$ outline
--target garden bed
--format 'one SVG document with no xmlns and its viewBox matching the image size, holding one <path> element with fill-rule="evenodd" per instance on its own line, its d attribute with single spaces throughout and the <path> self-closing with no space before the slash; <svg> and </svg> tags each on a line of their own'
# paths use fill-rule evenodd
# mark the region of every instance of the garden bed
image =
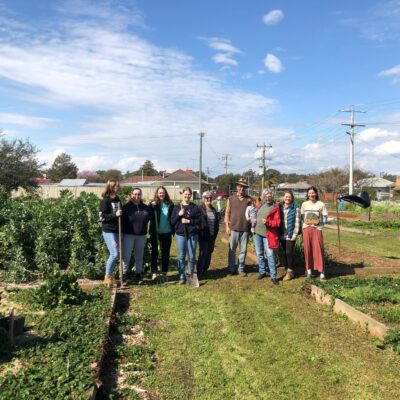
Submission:
<svg viewBox="0 0 400 400">
<path fill-rule="evenodd" d="M 381 277 L 358 279 L 335 278 L 323 283 L 313 280 L 316 286 L 311 285 L 310 293 L 315 300 L 322 303 L 329 304 L 333 307 L 334 311 L 343 313 L 373 335 L 382 339 L 393 347 L 396 351 L 400 352 L 400 277 Z M 388 343 L 389 338 L 392 343 Z"/>
<path fill-rule="evenodd" d="M 19 315 L 24 315 L 29 331 L 22 336 L 16 338 L 16 344 L 13 348 L 3 346 L 0 350 L 0 399 L 16 398 L 21 399 L 92 399 L 96 390 L 95 386 L 99 384 L 98 377 L 103 356 L 104 344 L 108 337 L 108 326 L 114 299 L 110 300 L 110 290 L 103 286 L 89 291 L 73 291 L 64 296 L 60 296 L 58 302 L 38 301 L 38 293 L 44 299 L 46 290 L 34 289 L 18 290 L 7 293 L 2 302 L 3 307 L 13 306 Z"/>
</svg>

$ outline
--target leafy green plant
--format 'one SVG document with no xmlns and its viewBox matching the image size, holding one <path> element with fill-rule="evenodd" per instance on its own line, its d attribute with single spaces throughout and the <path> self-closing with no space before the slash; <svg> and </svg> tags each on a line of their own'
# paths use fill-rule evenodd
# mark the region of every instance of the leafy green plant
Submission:
<svg viewBox="0 0 400 400">
<path fill-rule="evenodd" d="M 47 277 L 43 285 L 42 285 L 34 291 L 33 298 L 36 303 L 42 307 L 48 309 L 67 304 L 78 304 L 84 299 L 85 293 L 79 287 L 75 276 L 73 275 L 57 272 Z"/>
<path fill-rule="evenodd" d="M 389 322 L 400 323 L 400 309 L 399 307 L 393 308 L 395 307 L 391 308 L 379 307 L 377 311 L 378 313 L 384 321 Z"/>
<path fill-rule="evenodd" d="M 33 313 L 28 315 L 30 322 L 34 324 L 36 333 L 38 337 L 33 345 L 16 347 L 11 355 L 10 363 L 18 359 L 22 366 L 21 370 L 14 372 L 6 372 L 0 376 L 0 399 L 31 399 L 35 400 L 50 399 L 63 400 L 67 399 L 76 400 L 88 398 L 88 391 L 93 384 L 93 363 L 100 361 L 104 342 L 107 336 L 107 328 L 105 321 L 110 312 L 110 295 L 108 290 L 103 287 L 94 290 L 88 294 L 87 300 L 78 305 L 62 305 L 42 314 Z M 24 301 L 29 297 L 25 291 L 21 290 L 15 293 L 14 301 Z"/>
<path fill-rule="evenodd" d="M 396 352 L 400 354 L 400 332 L 399 330 L 391 329 L 385 337 L 383 344 L 385 347 L 389 347 L 393 349 Z"/>
</svg>

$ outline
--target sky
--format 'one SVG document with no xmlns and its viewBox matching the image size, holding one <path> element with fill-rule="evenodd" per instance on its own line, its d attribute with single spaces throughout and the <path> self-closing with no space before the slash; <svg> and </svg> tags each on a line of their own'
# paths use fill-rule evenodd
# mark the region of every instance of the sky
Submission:
<svg viewBox="0 0 400 400">
<path fill-rule="evenodd" d="M 333 167 L 349 167 L 349 127 L 340 124 L 350 122 L 350 113 L 338 111 L 352 109 L 366 113 L 355 113 L 355 123 L 366 125 L 355 129 L 355 165 L 374 174 L 385 172 L 400 175 L 400 0 L 275 1 L 271 0 L 66 0 L 0 0 L 0 128 L 7 139 L 28 139 L 39 149 L 38 158 L 49 166 L 60 152 L 69 153 L 81 171 L 117 168 L 124 172 L 136 170 L 146 160 L 151 160 L 157 169 L 171 172 L 178 168 L 199 170 L 200 132 L 204 132 L 202 166 L 212 177 L 225 173 L 225 158 L 228 172 L 239 173 L 249 169 L 258 170 L 260 153 L 257 146 L 268 145 L 267 166 L 288 173 L 313 173 Z"/>
</svg>

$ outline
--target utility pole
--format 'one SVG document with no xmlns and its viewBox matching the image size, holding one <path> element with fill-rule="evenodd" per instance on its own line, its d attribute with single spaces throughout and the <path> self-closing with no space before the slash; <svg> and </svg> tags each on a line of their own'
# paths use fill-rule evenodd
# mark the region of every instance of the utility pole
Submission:
<svg viewBox="0 0 400 400">
<path fill-rule="evenodd" d="M 205 135 L 205 133 L 201 132 L 200 134 L 199 132 L 200 140 L 200 148 L 199 165 L 199 197 L 201 200 L 201 188 L 202 170 L 202 142 L 203 138 Z"/>
<path fill-rule="evenodd" d="M 345 132 L 350 136 L 350 150 L 349 173 L 349 194 L 352 195 L 353 193 L 353 181 L 354 159 L 354 139 L 355 135 L 354 128 L 357 127 L 364 127 L 364 124 L 356 124 L 354 121 L 354 113 L 358 112 L 359 113 L 364 113 L 367 111 L 355 110 L 354 107 L 353 105 L 351 109 L 338 110 L 341 112 L 350 112 L 350 123 L 341 123 L 341 125 L 350 127 L 350 130 Z"/>
<path fill-rule="evenodd" d="M 209 182 L 209 177 L 210 171 L 209 167 L 206 167 L 207 175 L 207 185 Z"/>
<path fill-rule="evenodd" d="M 224 165 L 225 171 L 225 175 L 227 175 L 227 169 L 229 165 L 230 167 L 230 164 L 228 164 L 228 161 L 231 159 L 230 154 L 226 154 L 221 157 L 222 162 L 223 161 L 225 161 L 225 167 Z"/>
<path fill-rule="evenodd" d="M 266 166 L 266 150 L 267 148 L 270 149 L 272 148 L 272 145 L 268 145 L 268 146 L 264 144 L 262 145 L 257 145 L 257 149 L 261 149 L 261 155 L 259 159 L 260 163 L 258 168 L 262 170 L 261 178 L 262 177 L 261 191 L 261 195 L 264 189 L 264 185 Z"/>
</svg>

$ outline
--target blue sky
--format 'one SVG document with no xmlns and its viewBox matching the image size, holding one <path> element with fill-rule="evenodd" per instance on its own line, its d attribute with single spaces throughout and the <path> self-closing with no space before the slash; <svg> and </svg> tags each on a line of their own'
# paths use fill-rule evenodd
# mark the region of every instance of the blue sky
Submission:
<svg viewBox="0 0 400 400">
<path fill-rule="evenodd" d="M 375 173 L 383 171 L 400 174 L 400 0 L 319 1 L 163 0 L 54 1 L 0 0 L 0 126 L 8 138 L 29 138 L 40 149 L 39 158 L 50 165 L 59 152 L 68 152 L 81 170 L 109 169 L 135 170 L 147 159 L 152 160 L 158 169 L 198 168 L 199 150 L 199 132 L 206 132 L 203 144 L 203 165 L 214 176 L 224 172 L 223 155 L 230 154 L 228 171 L 237 173 L 249 168 L 258 169 L 257 144 L 272 144 L 267 165 L 284 172 L 309 173 L 336 166 L 348 167 L 349 147 L 346 127 L 339 125 L 349 120 L 349 114 L 337 111 L 354 107 L 368 112 L 356 115 L 356 122 L 365 123 L 367 127 L 357 129 L 355 152 L 356 165 Z"/>
</svg>

